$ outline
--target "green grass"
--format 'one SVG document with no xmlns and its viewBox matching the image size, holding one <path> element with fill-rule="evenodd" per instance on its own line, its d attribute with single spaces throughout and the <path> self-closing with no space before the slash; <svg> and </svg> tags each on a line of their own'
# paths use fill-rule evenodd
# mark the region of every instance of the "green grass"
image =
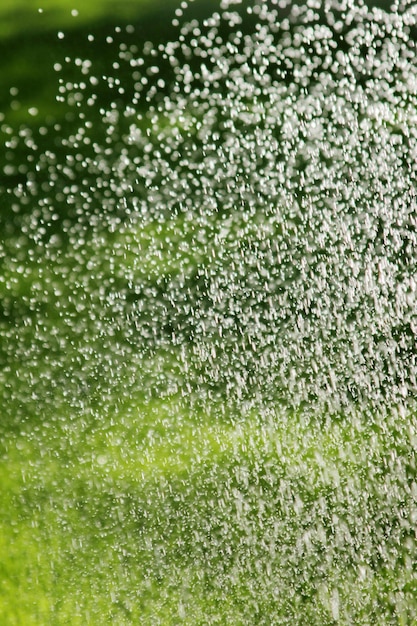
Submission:
<svg viewBox="0 0 417 626">
<path fill-rule="evenodd" d="M 131 271 L 138 282 L 176 273 L 178 256 L 188 252 L 174 248 L 158 254 L 158 243 L 177 231 L 168 221 L 166 229 L 137 231 L 126 228 L 91 241 L 80 249 L 73 243 L 62 258 L 52 249 L 49 258 L 42 246 L 29 264 L 10 252 L 0 288 L 3 301 L 9 296 L 24 308 L 2 322 L 3 368 L 0 377 L 2 405 L 0 533 L 1 545 L 0 623 L 49 626 L 69 624 L 202 624 L 301 624 L 300 615 L 312 624 L 414 624 L 417 616 L 416 585 L 413 563 L 415 551 L 415 417 L 397 411 L 381 416 L 361 412 L 332 419 L 289 411 L 235 413 L 221 396 L 208 403 L 184 390 L 185 377 L 172 346 L 143 360 L 143 354 L 119 345 L 114 334 L 101 343 L 92 312 L 101 320 L 98 287 Z M 176 394 L 166 390 L 167 378 L 179 379 Z M 146 264 L 138 263 L 136 247 L 145 249 Z M 88 296 L 89 316 L 79 308 Z M 88 261 L 96 270 L 87 272 Z M 109 332 L 116 323 L 109 319 Z"/>
<path fill-rule="evenodd" d="M 32 424 L 3 444 L 1 522 L 3 552 L 0 621 L 5 624 L 243 624 L 299 623 L 301 612 L 313 624 L 413 624 L 416 617 L 415 580 L 411 557 L 416 546 L 412 525 L 414 467 L 398 469 L 401 443 L 409 446 L 408 433 L 388 433 L 370 416 L 358 416 L 324 425 L 303 415 L 275 414 L 266 419 L 252 413 L 231 421 L 213 412 L 192 409 L 179 395 L 153 401 L 122 395 L 105 408 L 91 407 L 74 416 L 63 404 L 54 416 L 44 416 L 34 429 Z M 399 415 L 390 417 L 390 426 L 402 424 Z"/>
</svg>

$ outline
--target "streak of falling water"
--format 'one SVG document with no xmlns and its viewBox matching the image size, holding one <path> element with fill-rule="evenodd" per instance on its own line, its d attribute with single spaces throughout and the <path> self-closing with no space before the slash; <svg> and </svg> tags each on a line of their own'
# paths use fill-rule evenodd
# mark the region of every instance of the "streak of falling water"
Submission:
<svg viewBox="0 0 417 626">
<path fill-rule="evenodd" d="M 417 73 L 415 43 L 415 11 L 411 5 L 388 12 L 357 2 L 311 1 L 300 5 L 287 2 L 221 2 L 221 9 L 203 22 L 182 17 L 177 40 L 155 47 L 146 43 L 143 53 L 121 41 L 115 56 L 112 75 L 98 76 L 89 59 L 67 59 L 80 76 L 59 86 L 59 99 L 70 104 L 79 123 L 76 132 L 60 140 L 65 162 L 49 152 L 39 156 L 26 193 L 35 194 L 44 215 L 49 201 L 37 180 L 42 170 L 72 209 L 72 238 L 91 226 L 119 233 L 99 290 L 114 331 L 136 350 L 171 354 L 164 382 L 209 398 L 219 394 L 233 402 L 305 404 L 337 411 L 358 402 L 378 407 L 412 400 L 416 390 L 416 105 Z M 92 269 L 99 263 L 93 254 L 89 262 Z"/>
<path fill-rule="evenodd" d="M 115 55 L 105 72 L 89 58 L 67 57 L 57 65 L 58 101 L 67 112 L 66 125 L 44 124 L 38 129 L 2 127 L 8 136 L 6 177 L 12 181 L 6 191 L 11 218 L 0 249 L 4 273 L 0 283 L 2 335 L 7 339 L 0 356 L 18 380 L 29 373 L 32 384 L 19 389 L 16 407 L 27 392 L 37 412 L 40 399 L 58 391 L 81 410 L 81 419 L 67 418 L 62 439 L 53 432 L 58 420 L 36 425 L 27 440 L 39 443 L 39 499 L 75 542 L 55 562 L 65 581 L 65 562 L 96 571 L 92 597 L 112 598 L 108 615 L 145 615 L 143 623 L 177 623 L 171 606 L 185 623 L 334 624 L 415 624 L 416 476 L 417 268 L 417 13 L 414 3 L 398 2 L 388 12 L 356 0 L 260 1 L 220 0 L 217 12 L 199 21 L 184 1 L 175 16 L 176 34 L 169 43 L 139 45 L 118 28 L 108 42 Z M 93 422 L 86 408 L 95 390 L 109 408 Z M 95 566 L 82 560 L 81 539 Z M 15 161 L 25 147 L 27 163 Z M 302 421 L 300 408 L 313 418 Z"/>
</svg>

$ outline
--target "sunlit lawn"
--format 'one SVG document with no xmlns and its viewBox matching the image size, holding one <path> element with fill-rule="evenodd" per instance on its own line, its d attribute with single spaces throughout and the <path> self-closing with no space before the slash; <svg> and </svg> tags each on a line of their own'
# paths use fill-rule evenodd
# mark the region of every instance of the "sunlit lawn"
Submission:
<svg viewBox="0 0 417 626">
<path fill-rule="evenodd" d="M 86 398 L 78 407 L 56 392 L 55 409 L 27 401 L 26 421 L 3 435 L 0 477 L 2 486 L 0 516 L 2 545 L 0 619 L 3 624 L 217 624 L 287 624 L 300 623 L 300 611 L 311 624 L 414 624 L 416 582 L 412 558 L 415 542 L 414 530 L 407 521 L 415 505 L 414 461 L 398 466 L 404 446 L 412 448 L 413 421 L 408 429 L 398 413 L 379 426 L 377 416 L 359 415 L 323 423 L 320 417 L 276 411 L 265 414 L 224 415 L 220 401 L 205 409 L 178 394 L 154 399 L 142 389 L 115 384 L 103 403 Z M 16 381 L 15 388 L 25 398 L 24 383 Z M 404 526 L 399 525 L 398 512 L 404 510 Z"/>
<path fill-rule="evenodd" d="M 74 335 L 62 355 L 27 349 L 28 361 L 21 363 L 22 347 L 16 344 L 16 357 L 9 353 L 1 376 L 3 404 L 0 525 L 1 551 L 0 623 L 9 624 L 221 624 L 263 624 L 298 623 L 300 612 L 313 624 L 351 623 L 412 624 L 416 612 L 414 567 L 415 529 L 410 524 L 416 504 L 414 444 L 414 420 L 395 411 L 387 418 L 367 413 L 330 419 L 283 410 L 229 414 L 220 396 L 209 406 L 179 389 L 160 398 L 153 387 L 159 375 L 152 376 L 152 360 L 145 364 L 126 349 L 126 379 L 119 362 L 120 377 L 113 381 L 105 364 L 116 347 L 116 339 L 107 344 L 107 350 L 79 363 L 85 371 L 77 372 L 77 346 L 84 347 L 87 339 Z M 170 376 L 176 367 L 165 354 L 153 357 L 160 376 Z M 46 307 L 42 331 L 47 341 L 59 320 L 48 316 Z M 16 340 L 29 346 L 31 331 L 17 327 Z M 91 376 L 93 364 L 98 378 L 87 391 L 80 384 Z M 3 327 L 3 338 L 10 342 L 12 334 Z M 128 377 L 136 369 L 138 385 Z"/>
<path fill-rule="evenodd" d="M 365 558 L 378 553 L 379 532 L 390 532 L 393 540 L 405 540 L 388 513 L 400 505 L 393 492 L 404 489 L 405 475 L 390 473 L 387 434 L 358 420 L 323 428 L 316 422 L 305 423 L 299 418 L 276 414 L 269 420 L 251 414 L 234 422 L 204 413 L 191 414 L 179 397 L 144 402 L 142 397 L 129 397 L 106 409 L 98 407 L 75 416 L 62 405 L 57 416 L 43 415 L 38 424 L 31 422 L 20 436 L 10 436 L 1 468 L 2 582 L 0 618 L 3 624 L 178 624 L 249 624 L 295 623 L 301 610 L 315 624 L 349 623 L 349 613 L 357 623 L 414 623 L 406 618 L 415 612 L 413 570 L 404 563 L 384 568 L 384 554 L 371 567 Z M 363 552 L 362 575 L 354 556 Z M 390 481 L 393 494 L 384 494 L 385 481 Z M 403 606 L 404 622 L 398 622 L 398 610 Z M 380 515 L 379 528 L 374 527 L 375 516 Z"/>
</svg>

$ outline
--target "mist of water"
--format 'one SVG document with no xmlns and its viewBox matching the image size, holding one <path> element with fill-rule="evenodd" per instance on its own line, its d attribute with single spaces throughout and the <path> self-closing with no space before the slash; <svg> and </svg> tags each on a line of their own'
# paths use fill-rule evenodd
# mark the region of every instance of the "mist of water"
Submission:
<svg viewBox="0 0 417 626">
<path fill-rule="evenodd" d="M 338 409 L 359 401 L 378 406 L 404 402 L 415 393 L 415 276 L 416 72 L 414 39 L 410 35 L 415 19 L 411 8 L 389 13 L 352 2 L 302 4 L 225 2 L 220 11 L 204 21 L 181 19 L 177 40 L 155 47 L 148 43 L 141 52 L 136 45 L 108 40 L 115 50 L 112 75 L 97 75 L 90 59 L 65 59 L 74 69 L 74 81 L 60 80 L 58 99 L 69 104 L 74 116 L 69 137 L 59 128 L 48 129 L 57 148 L 37 155 L 32 134 L 19 137 L 34 153 L 26 187 L 16 189 L 16 208 L 29 194 L 38 207 L 25 226 L 30 238 L 43 240 L 54 251 L 63 232 L 47 235 L 62 210 L 70 214 L 61 224 L 71 243 L 71 257 L 88 271 L 86 298 L 99 299 L 113 328 L 135 351 L 166 350 L 174 353 L 168 368 L 178 371 L 178 385 L 246 401 L 308 403 Z M 98 231 L 96 244 L 83 248 L 83 233 L 91 228 Z"/>
<path fill-rule="evenodd" d="M 194 488 L 186 483 L 171 496 L 165 482 L 146 502 L 162 500 L 169 523 L 185 532 L 184 544 L 195 552 L 200 574 L 231 590 L 246 568 L 262 590 L 245 587 L 251 616 L 259 603 L 275 603 L 283 590 L 295 616 L 299 600 L 315 592 L 329 623 L 351 623 L 349 614 L 366 623 L 362 607 L 371 605 L 382 561 L 390 571 L 403 558 L 403 585 L 411 585 L 415 511 L 414 457 L 415 425 L 411 416 L 416 393 L 417 209 L 416 197 L 417 115 L 416 9 L 413 4 L 398 3 L 389 11 L 347 0 L 293 2 L 221 0 L 217 13 L 198 21 L 184 2 L 176 13 L 177 37 L 160 45 L 132 43 L 120 28 L 107 41 L 115 56 L 105 74 L 88 58 L 66 58 L 56 65 L 59 103 L 67 109 L 68 128 L 43 122 L 37 131 L 8 129 L 8 176 L 22 176 L 22 182 L 7 189 L 13 220 L 4 242 L 3 317 L 19 321 L 4 331 L 12 350 L 20 336 L 22 347 L 8 356 L 18 371 L 30 371 L 37 382 L 32 401 L 60 387 L 69 401 L 82 407 L 93 392 L 117 404 L 140 392 L 148 402 L 179 397 L 181 406 L 201 407 L 238 421 L 256 413 L 256 427 L 229 435 L 212 433 L 207 440 L 232 455 L 224 469 L 220 462 L 196 490 L 200 509 L 193 515 Z M 301 408 L 309 415 L 334 417 L 330 438 L 296 420 Z M 164 423 L 172 440 L 184 428 L 184 418 L 173 410 Z M 346 600 L 359 580 L 368 602 L 356 598 L 350 608 Z M 395 615 L 406 615 L 401 594 L 387 601 Z M 338 577 L 347 561 L 353 566 L 340 597 Z M 154 548 L 152 558 L 164 574 L 170 566 Z M 15 152 L 25 146 L 27 163 L 16 163 Z M 205 454 L 195 442 L 194 463 L 202 463 Z M 175 507 L 179 501 L 189 515 L 185 522 Z M 164 545 L 164 534 L 159 527 L 158 546 Z M 351 412 L 363 416 L 348 421 Z"/>
</svg>

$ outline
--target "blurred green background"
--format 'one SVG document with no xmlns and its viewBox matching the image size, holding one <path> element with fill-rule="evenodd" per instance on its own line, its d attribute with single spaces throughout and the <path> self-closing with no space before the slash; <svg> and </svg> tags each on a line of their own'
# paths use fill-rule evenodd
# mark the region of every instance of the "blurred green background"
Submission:
<svg viewBox="0 0 417 626">
<path fill-rule="evenodd" d="M 44 123 L 71 131 L 72 119 L 66 107 L 57 103 L 58 77 L 52 67 L 68 56 L 91 58 L 102 73 L 114 63 L 114 50 L 105 42 L 119 24 L 127 41 L 166 40 L 176 33 L 170 22 L 177 0 L 83 0 L 2 0 L 0 7 L 0 136 L 4 148 L 0 157 L 0 344 L 1 452 L 0 473 L 0 623 L 6 626 L 112 624 L 170 625 L 223 624 L 416 624 L 415 531 L 412 524 L 415 499 L 414 418 L 410 415 L 408 432 L 400 434 L 367 414 L 331 422 L 279 411 L 268 420 L 264 415 L 225 415 L 221 397 L 210 406 L 188 403 L 177 390 L 159 392 L 157 380 L 176 375 L 170 347 L 147 356 L 147 364 L 119 340 L 112 317 L 104 319 L 101 336 L 90 314 L 101 315 L 100 285 L 122 290 L 131 259 L 127 253 L 115 273 L 113 251 L 126 246 L 126 235 L 104 229 L 99 239 L 96 231 L 83 241 L 55 239 L 45 245 L 37 202 L 26 195 L 17 214 L 15 188 L 26 179 L 32 151 L 14 144 L 21 127 L 32 129 L 37 141 L 35 157 L 55 141 L 52 135 L 37 132 Z M 215 0 L 195 0 L 191 12 L 202 17 L 219 5 Z M 157 271 L 170 274 L 169 257 L 162 255 Z M 70 80 L 72 70 L 64 68 L 59 77 Z M 33 221 L 30 237 L 21 230 Z M 397 416 L 389 424 L 400 429 Z M 55 234 L 62 234 L 59 219 Z"/>
</svg>

